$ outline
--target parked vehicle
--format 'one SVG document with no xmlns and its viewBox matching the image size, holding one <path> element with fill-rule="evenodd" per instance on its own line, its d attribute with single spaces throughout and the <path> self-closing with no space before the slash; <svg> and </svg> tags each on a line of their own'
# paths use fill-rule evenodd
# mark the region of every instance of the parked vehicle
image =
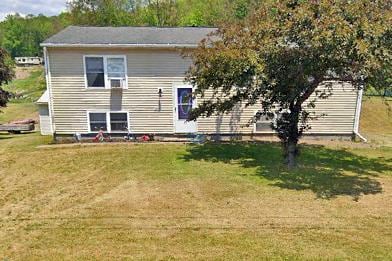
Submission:
<svg viewBox="0 0 392 261">
<path fill-rule="evenodd" d="M 16 65 L 21 66 L 28 66 L 39 65 L 43 64 L 43 58 L 41 57 L 15 57 L 15 61 Z"/>
</svg>

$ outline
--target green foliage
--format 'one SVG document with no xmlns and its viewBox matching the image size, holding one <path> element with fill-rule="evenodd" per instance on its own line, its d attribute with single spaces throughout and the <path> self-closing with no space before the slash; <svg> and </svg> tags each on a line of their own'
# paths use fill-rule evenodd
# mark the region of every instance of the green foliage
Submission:
<svg viewBox="0 0 392 261">
<path fill-rule="evenodd" d="M 354 86 L 370 85 L 377 89 L 390 85 L 392 62 L 392 46 L 391 41 L 392 7 L 383 1 L 374 1 L 366 0 L 337 2 L 332 0 L 304 1 L 273 1 L 265 3 L 246 20 L 224 25 L 213 38 L 203 42 L 197 50 L 191 53 L 194 63 L 188 74 L 188 80 L 196 87 L 196 95 L 203 97 L 208 90 L 213 90 L 215 96 L 204 100 L 202 104 L 192 111 L 191 119 L 212 114 L 229 112 L 240 103 L 246 106 L 260 104 L 260 110 L 251 121 L 254 121 L 267 114 L 278 112 L 280 116 L 273 126 L 282 142 L 288 158 L 289 166 L 293 166 L 297 150 L 296 145 L 303 132 L 308 129 L 307 120 L 311 116 L 304 104 L 322 82 L 330 80 L 350 81 Z M 332 84 L 327 91 L 316 93 L 317 99 L 327 98 L 332 88 Z M 308 102 L 311 109 L 315 106 L 314 99 Z"/>
<path fill-rule="evenodd" d="M 14 66 L 13 61 L 7 51 L 1 48 L 0 49 L 0 86 L 4 83 L 8 83 L 14 76 Z M 8 101 L 9 97 L 9 92 L 5 91 L 0 87 L 0 107 L 4 107 Z"/>
<path fill-rule="evenodd" d="M 104 26 L 215 26 L 221 22 L 242 19 L 247 16 L 249 10 L 261 0 L 77 0 L 68 2 L 69 13 L 63 13 L 57 16 L 47 17 L 43 15 L 22 17 L 18 15 L 7 16 L 6 20 L 0 23 L 0 45 L 8 51 L 13 57 L 20 56 L 42 56 L 42 49 L 39 45 L 42 41 L 69 25 Z"/>
<path fill-rule="evenodd" d="M 11 15 L 6 18 L 6 20 L 0 23 L 0 38 L 1 36 L 0 45 L 10 53 L 12 57 L 21 56 L 42 56 L 42 48 L 38 45 L 47 38 L 60 30 L 69 24 L 67 14 L 61 14 L 60 16 L 48 17 L 41 15 L 36 16 L 30 15 L 26 17 L 22 17 L 18 15 Z"/>
<path fill-rule="evenodd" d="M 246 17 L 252 6 L 261 0 L 97 0 L 93 1 L 89 0 L 78 0 L 69 2 L 68 6 L 70 10 L 72 23 L 76 25 L 116 26 L 143 26 L 147 25 L 152 26 L 214 26 L 221 22 L 236 19 L 242 19 Z"/>
<path fill-rule="evenodd" d="M 138 8 L 140 1 L 112 0 L 97 0 L 93 1 L 89 0 L 80 0 L 76 1 L 68 2 L 68 7 L 71 11 L 71 20 L 73 24 L 82 25 L 110 26 L 122 26 L 130 24 L 131 18 L 130 13 Z"/>
</svg>

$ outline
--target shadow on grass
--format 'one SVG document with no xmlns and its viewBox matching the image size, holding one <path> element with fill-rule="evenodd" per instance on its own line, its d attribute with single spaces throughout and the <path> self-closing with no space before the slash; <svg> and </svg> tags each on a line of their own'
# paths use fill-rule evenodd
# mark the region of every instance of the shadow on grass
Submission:
<svg viewBox="0 0 392 261">
<path fill-rule="evenodd" d="M 380 158 L 369 158 L 357 155 L 345 150 L 339 149 L 330 149 L 323 146 L 305 145 L 301 146 L 301 154 L 299 160 L 299 167 L 290 173 L 282 163 L 281 149 L 278 143 L 264 143 L 254 144 L 236 143 L 234 144 L 215 144 L 193 145 L 188 149 L 187 153 L 184 157 L 185 161 L 198 160 L 203 160 L 213 162 L 222 162 L 230 164 L 239 164 L 245 168 L 256 168 L 256 175 L 268 180 L 272 182 L 273 186 L 277 186 L 281 188 L 295 190 L 310 190 L 315 193 L 318 198 L 329 199 L 339 196 L 351 196 L 354 200 L 358 200 L 361 195 L 376 194 L 382 192 L 382 188 L 380 183 L 376 178 L 380 173 L 392 170 L 391 166 L 386 159 Z"/>
<path fill-rule="evenodd" d="M 11 139 L 12 137 L 13 136 L 9 136 L 11 135 L 7 133 L 8 134 L 4 133 L 5 134 L 1 133 L 0 134 L 0 140 L 2 140 Z"/>
<path fill-rule="evenodd" d="M 18 134 L 11 134 L 7 132 L 0 132 L 0 140 L 12 139 L 13 138 L 26 136 L 31 134 L 35 132 L 22 132 Z"/>
</svg>

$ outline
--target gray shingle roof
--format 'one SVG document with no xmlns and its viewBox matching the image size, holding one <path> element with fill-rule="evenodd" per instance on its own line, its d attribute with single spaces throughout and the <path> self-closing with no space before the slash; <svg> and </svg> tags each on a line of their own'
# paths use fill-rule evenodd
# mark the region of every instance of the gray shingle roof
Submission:
<svg viewBox="0 0 392 261">
<path fill-rule="evenodd" d="M 70 26 L 44 41 L 41 45 L 44 46 L 55 46 L 102 45 L 115 45 L 156 46 L 195 46 L 211 32 L 215 31 L 217 28 L 195 27 L 88 27 Z"/>
</svg>

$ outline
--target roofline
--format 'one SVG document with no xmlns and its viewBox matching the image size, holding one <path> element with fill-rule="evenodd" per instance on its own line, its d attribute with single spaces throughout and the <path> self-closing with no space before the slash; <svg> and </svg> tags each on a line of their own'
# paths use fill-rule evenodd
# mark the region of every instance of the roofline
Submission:
<svg viewBox="0 0 392 261">
<path fill-rule="evenodd" d="M 107 47 L 115 48 L 113 47 L 122 48 L 128 48 L 132 47 L 141 48 L 181 48 L 179 47 L 186 48 L 194 48 L 198 47 L 198 44 L 66 44 L 45 43 L 41 43 L 40 46 L 43 47 L 59 47 L 57 48 L 66 47 L 83 47 L 104 48 L 109 48 Z"/>
</svg>

